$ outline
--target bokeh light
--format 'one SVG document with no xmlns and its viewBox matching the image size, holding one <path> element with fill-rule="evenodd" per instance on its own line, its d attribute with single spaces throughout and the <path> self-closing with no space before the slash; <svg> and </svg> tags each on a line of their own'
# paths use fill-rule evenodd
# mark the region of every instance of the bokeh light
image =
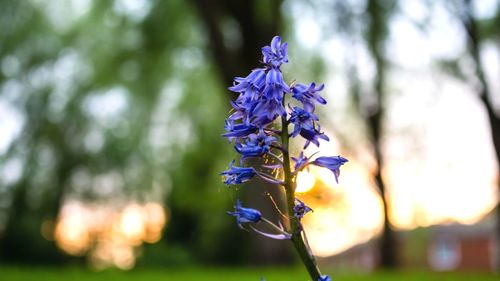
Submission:
<svg viewBox="0 0 500 281">
<path fill-rule="evenodd" d="M 102 268 L 113 266 L 124 269 L 129 269 L 134 266 L 136 257 L 136 249 L 144 243 L 154 243 L 158 241 L 167 221 L 166 212 L 160 203 L 152 202 L 142 204 L 130 202 L 121 207 L 110 205 L 86 204 L 76 201 L 65 203 L 55 227 L 55 240 L 58 246 L 69 254 L 76 255 L 89 254 L 91 265 L 97 268 Z"/>
</svg>

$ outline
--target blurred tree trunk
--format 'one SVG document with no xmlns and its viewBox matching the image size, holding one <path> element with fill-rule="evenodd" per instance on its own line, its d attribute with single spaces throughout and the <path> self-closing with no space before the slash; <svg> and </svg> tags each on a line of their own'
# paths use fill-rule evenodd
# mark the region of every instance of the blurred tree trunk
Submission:
<svg viewBox="0 0 500 281">
<path fill-rule="evenodd" d="M 224 85 L 232 85 L 234 77 L 243 75 L 257 66 L 261 56 L 261 48 L 269 43 L 273 36 L 277 35 L 280 30 L 281 18 L 281 14 L 280 9 L 282 1 L 269 1 L 269 3 L 262 3 L 256 0 L 248 1 L 216 0 L 212 1 L 198 0 L 191 0 L 208 32 L 209 38 L 210 50 L 224 82 Z M 231 42 L 234 30 L 227 30 L 232 28 L 236 28 L 240 42 Z M 262 10 L 266 10 L 265 15 L 257 12 Z"/>
<path fill-rule="evenodd" d="M 472 0 L 464 0 L 461 9 L 461 20 L 467 35 L 467 44 L 468 52 L 474 63 L 474 70 L 477 80 L 475 83 L 474 87 L 480 99 L 486 110 L 490 125 L 492 140 L 496 154 L 497 163 L 500 167 L 500 119 L 496 112 L 492 99 L 492 94 L 485 76 L 485 72 L 482 64 L 480 54 L 481 40 L 482 40 L 477 21 L 474 18 Z M 496 207 L 496 226 L 495 235 L 497 243 L 496 242 L 495 257 L 495 269 L 500 272 L 500 200 Z M 497 178 L 497 184 L 498 192 L 500 195 L 500 180 Z"/>
<path fill-rule="evenodd" d="M 374 180 L 380 192 L 383 204 L 384 216 L 384 221 L 383 230 L 380 243 L 380 262 L 379 266 L 383 268 L 394 268 L 398 266 L 397 253 L 397 243 L 394 232 L 391 227 L 388 213 L 389 209 L 388 204 L 388 196 L 382 172 L 384 161 L 382 137 L 383 133 L 383 123 L 385 112 L 386 96 L 387 98 L 386 79 L 387 60 L 384 53 L 386 48 L 385 42 L 388 32 L 388 20 L 390 15 L 390 11 L 394 5 L 393 1 L 375 0 L 369 0 L 367 6 L 366 12 L 369 20 L 369 25 L 366 36 L 367 45 L 370 53 L 375 62 L 376 70 L 373 92 L 374 97 L 373 102 L 369 103 L 364 111 L 364 116 L 372 142 L 376 164 L 374 175 Z"/>
</svg>

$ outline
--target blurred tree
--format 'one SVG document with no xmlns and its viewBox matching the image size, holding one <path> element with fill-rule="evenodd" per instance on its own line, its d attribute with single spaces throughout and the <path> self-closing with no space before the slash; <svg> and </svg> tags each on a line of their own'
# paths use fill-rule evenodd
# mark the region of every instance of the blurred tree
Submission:
<svg viewBox="0 0 500 281">
<path fill-rule="evenodd" d="M 375 182 L 380 192 L 383 205 L 384 215 L 384 223 L 380 246 L 380 266 L 384 268 L 393 268 L 398 265 L 397 248 L 394 232 L 390 223 L 388 205 L 389 198 L 385 182 L 382 174 L 382 170 L 384 163 L 384 157 L 382 148 L 383 138 L 383 124 L 387 101 L 386 73 L 388 63 L 385 52 L 387 48 L 385 43 L 388 36 L 388 23 L 393 12 L 396 6 L 396 0 L 368 0 L 366 11 L 368 19 L 368 27 L 365 35 L 369 52 L 374 60 L 376 70 L 373 91 L 374 96 L 371 96 L 364 109 L 364 117 L 372 142 L 376 164 L 374 175 Z"/>
<path fill-rule="evenodd" d="M 60 261 L 66 258 L 56 248 L 54 242 L 41 238 L 42 227 L 54 224 L 65 202 L 72 200 L 110 204 L 129 201 L 164 200 L 171 216 L 165 231 L 163 246 L 172 251 L 146 251 L 144 255 L 171 256 L 157 259 L 174 263 L 196 260 L 238 261 L 252 250 L 251 245 L 237 242 L 241 234 L 234 226 L 233 221 L 221 215 L 221 211 L 230 209 L 230 198 L 221 194 L 219 173 L 227 163 L 230 148 L 220 136 L 230 93 L 222 88 L 232 83 L 233 77 L 247 72 L 258 63 L 261 48 L 279 31 L 281 1 L 191 1 L 146 1 L 133 4 L 119 0 L 110 2 L 91 1 L 85 4 L 62 1 L 41 1 L 33 2 L 3 1 L 1 10 L 0 51 L 0 101 L 11 105 L 20 117 L 15 121 L 22 124 L 21 132 L 13 138 L 7 151 L 0 156 L 0 169 L 16 166 L 21 176 L 8 181 L 2 178 L 0 214 L 4 219 L 0 237 L 0 255 L 3 261 Z M 284 260 L 275 250 L 273 255 L 258 255 Z M 102 186 L 102 179 L 111 183 L 111 189 Z M 52 239 L 50 232 L 45 228 L 46 238 Z"/>
<path fill-rule="evenodd" d="M 387 109 L 388 99 L 387 73 L 389 68 L 389 60 L 386 53 L 386 43 L 389 32 L 388 28 L 390 20 L 397 8 L 397 0 L 368 0 L 363 11 L 357 12 L 352 3 L 337 1 L 333 2 L 336 31 L 345 39 L 346 43 L 351 45 L 348 58 L 346 62 L 348 75 L 350 97 L 353 105 L 354 114 L 361 119 L 362 126 L 365 130 L 371 146 L 375 163 L 373 174 L 373 180 L 380 193 L 384 214 L 383 229 L 379 244 L 379 253 L 380 257 L 379 266 L 385 269 L 398 267 L 398 246 L 395 235 L 390 222 L 389 213 L 389 198 L 386 184 L 382 174 L 384 163 L 384 154 L 383 150 L 385 113 Z M 357 45 L 363 45 L 367 50 L 373 61 L 375 71 L 373 82 L 368 91 L 360 84 L 364 83 L 359 79 Z"/>
<path fill-rule="evenodd" d="M 476 92 L 486 110 L 490 125 L 492 141 L 496 154 L 496 158 L 500 167 L 500 118 L 498 114 L 498 110 L 495 106 L 494 101 L 494 93 L 490 84 L 489 85 L 481 56 L 481 47 L 484 41 L 490 40 L 497 43 L 497 47 L 500 40 L 500 31 L 498 27 L 500 26 L 500 3 L 497 4 L 496 14 L 493 18 L 480 21 L 474 17 L 474 2 L 470 0 L 464 0 L 460 2 L 451 2 L 453 6 L 453 11 L 459 16 L 467 37 L 467 52 L 474 64 L 473 70 L 475 75 L 474 80 L 469 81 Z M 495 236 L 497 241 L 500 241 L 500 200 L 496 208 L 496 215 L 497 223 Z M 495 251 L 496 261 L 495 268 L 500 271 L 500 245 L 498 242 Z M 498 192 L 500 195 L 500 179 L 497 183 Z M 460 77 L 468 77 L 465 75 L 457 75 Z"/>
<path fill-rule="evenodd" d="M 49 262 L 63 259 L 53 242 L 41 238 L 42 225 L 50 225 L 56 221 L 62 205 L 69 199 L 110 204 L 136 200 L 162 200 L 166 187 L 173 186 L 172 191 L 182 190 L 183 200 L 170 201 L 172 210 L 187 203 L 197 217 L 193 230 L 211 228 L 188 243 L 199 247 L 193 253 L 203 255 L 203 244 L 224 244 L 218 234 L 225 231 L 210 214 L 211 210 L 228 207 L 229 199 L 219 195 L 215 186 L 220 184 L 217 173 L 223 166 L 217 164 L 222 155 L 212 153 L 221 149 L 220 127 L 223 121 L 224 96 L 203 50 L 204 42 L 200 26 L 188 5 L 182 1 L 141 2 L 140 7 L 127 5 L 124 1 L 104 2 L 96 1 L 80 6 L 64 1 L 43 1 L 33 2 L 3 1 L 0 16 L 1 28 L 0 33 L 1 88 L 0 101 L 10 104 L 19 116 L 15 121 L 22 124 L 21 133 L 15 136 L 6 152 L 1 155 L 1 168 L 16 166 L 20 176 L 9 181 L 2 178 L 0 213 L 4 219 L 0 236 L 0 254 L 3 261 L 20 262 Z M 99 179 L 105 179 L 111 186 L 106 188 Z M 170 228 L 175 231 L 175 223 Z"/>
<path fill-rule="evenodd" d="M 213 57 L 221 75 L 225 85 L 232 85 L 234 77 L 248 72 L 255 67 L 261 56 L 261 47 L 268 44 L 273 36 L 277 35 L 281 28 L 281 0 L 275 1 L 261 1 L 257 0 L 238 2 L 240 1 L 222 0 L 218 0 L 209 2 L 201 0 L 192 0 L 192 1 L 205 25 L 206 30 L 209 35 L 210 47 Z"/>
</svg>

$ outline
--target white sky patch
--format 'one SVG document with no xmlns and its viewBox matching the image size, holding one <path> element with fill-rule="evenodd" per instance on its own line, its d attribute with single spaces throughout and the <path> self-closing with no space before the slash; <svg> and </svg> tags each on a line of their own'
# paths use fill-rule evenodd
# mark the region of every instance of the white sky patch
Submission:
<svg viewBox="0 0 500 281">
<path fill-rule="evenodd" d="M 133 20 L 139 22 L 145 18 L 150 11 L 151 7 L 151 1 L 145 0 L 115 0 L 113 8 L 118 14 L 122 14 L 127 16 Z"/>
<path fill-rule="evenodd" d="M 499 4 L 498 0 L 476 0 L 471 2 L 473 2 L 474 11 L 474 15 L 479 18 L 490 18 L 494 17 L 494 16 L 499 5 Z"/>
<path fill-rule="evenodd" d="M 427 14 L 428 8 L 424 1 L 399 1 L 398 4 L 404 17 L 406 17 L 414 21 L 420 22 L 426 18 Z"/>
<path fill-rule="evenodd" d="M 404 64 L 405 67 L 416 68 L 428 65 L 431 59 L 429 52 L 429 42 L 419 30 L 406 18 L 402 16 L 397 16 L 392 25 L 391 30 L 391 40 L 389 44 L 387 54 L 391 60 L 398 62 L 398 64 Z"/>
<path fill-rule="evenodd" d="M 9 147 L 14 139 L 18 136 L 21 131 L 22 127 L 24 123 L 24 118 L 22 114 L 17 110 L 9 103 L 2 99 L 0 99 L 0 151 L 0 155 L 6 152 Z"/>
<path fill-rule="evenodd" d="M 115 125 L 128 107 L 128 99 L 129 93 L 127 89 L 121 86 L 116 86 L 104 92 L 91 95 L 85 99 L 83 106 L 88 115 L 97 120 L 99 123 L 105 127 L 111 127 Z"/>
<path fill-rule="evenodd" d="M 407 68 L 429 67 L 429 64 L 433 62 L 437 59 L 455 58 L 459 56 L 463 50 L 465 41 L 464 35 L 461 26 L 455 16 L 449 14 L 445 7 L 437 4 L 431 15 L 430 25 L 424 32 L 416 26 L 412 20 L 406 15 L 412 15 L 416 12 L 412 10 L 418 1 L 403 1 L 401 3 L 404 14 L 400 14 L 396 15 L 392 22 L 390 27 L 391 33 L 390 40 L 388 44 L 389 49 L 387 53 L 390 59 Z M 424 17 L 418 11 L 414 18 Z"/>
<path fill-rule="evenodd" d="M 320 44 L 321 34 L 320 27 L 310 18 L 305 18 L 304 20 L 298 21 L 297 26 L 297 31 L 296 31 L 300 39 L 302 44 L 306 47 L 311 48 L 317 46 L 319 42 Z"/>
<path fill-rule="evenodd" d="M 462 53 L 465 41 L 465 35 L 461 24 L 456 16 L 457 15 L 451 15 L 447 9 L 441 5 L 437 5 L 432 16 L 431 24 L 428 30 L 428 36 L 427 40 L 429 45 L 427 47 L 430 53 L 433 58 L 455 58 L 461 55 Z"/>
<path fill-rule="evenodd" d="M 8 186 L 9 185 L 14 183 L 21 178 L 21 177 L 23 170 L 23 161 L 19 158 L 12 158 L 5 162 L 5 163 L 2 168 L 1 173 L 1 179 L 3 184 Z"/>
</svg>

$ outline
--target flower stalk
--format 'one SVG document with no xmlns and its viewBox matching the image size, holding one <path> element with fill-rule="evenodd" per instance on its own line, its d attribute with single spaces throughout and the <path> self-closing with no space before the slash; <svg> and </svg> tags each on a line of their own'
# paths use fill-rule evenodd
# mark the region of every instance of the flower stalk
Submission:
<svg viewBox="0 0 500 281">
<path fill-rule="evenodd" d="M 320 140 L 329 141 L 328 137 L 320 128 L 318 115 L 314 114 L 316 104 L 326 104 L 326 100 L 321 97 L 319 93 L 324 88 L 323 84 L 316 86 L 315 82 L 308 85 L 293 82 L 290 87 L 286 83 L 280 69 L 283 64 L 288 62 L 287 43 L 282 43 L 280 37 L 275 36 L 270 45 L 262 48 L 264 67 L 255 69 L 246 77 L 236 77 L 230 90 L 239 94 L 238 98 L 231 104 L 233 109 L 226 121 L 224 137 L 234 144 L 235 149 L 240 155 L 240 165 L 244 165 L 246 158 L 259 158 L 265 161 L 259 168 L 234 166 L 235 159 L 230 163 L 229 169 L 221 173 L 224 177 L 224 182 L 227 186 L 242 184 L 256 177 L 284 188 L 287 204 L 286 216 L 278 209 L 279 214 L 285 217 L 287 228 L 285 229 L 280 221 L 277 225 L 263 216 L 258 210 L 242 206 L 240 200 L 236 202 L 235 211 L 227 213 L 235 217 L 240 228 L 247 226 L 256 233 L 271 238 L 291 241 L 313 281 L 330 281 L 331 277 L 321 274 L 307 241 L 305 232 L 300 220 L 312 209 L 295 196 L 297 174 L 311 164 L 328 169 L 334 173 L 337 182 L 340 175 L 340 167 L 348 160 L 340 156 L 322 156 L 311 159 L 316 153 L 308 157 L 302 152 L 297 156 L 290 156 L 290 140 L 299 136 L 305 140 L 304 150 L 312 143 L 319 148 Z M 274 232 L 265 232 L 255 227 L 258 222 L 265 222 Z M 286 95 L 294 99 L 298 106 L 285 105 Z M 275 169 L 282 169 L 284 177 L 283 179 L 273 176 Z M 281 121 L 281 130 L 274 129 L 273 125 L 279 117 Z M 288 126 L 293 124 L 293 132 L 289 132 Z M 291 159 L 295 162 L 292 169 Z M 282 153 L 277 156 L 275 152 Z"/>
<path fill-rule="evenodd" d="M 301 234 L 303 230 L 300 226 L 299 219 L 294 215 L 296 180 L 296 175 L 292 175 L 289 151 L 288 121 L 283 116 L 281 120 L 282 127 L 281 141 L 285 152 L 283 152 L 284 164 L 283 168 L 284 172 L 284 183 L 286 195 L 289 224 L 290 230 L 289 230 L 292 236 L 291 240 L 298 254 L 312 279 L 313 280 L 320 280 L 321 274 L 314 257 L 310 252 L 305 244 Z"/>
</svg>

